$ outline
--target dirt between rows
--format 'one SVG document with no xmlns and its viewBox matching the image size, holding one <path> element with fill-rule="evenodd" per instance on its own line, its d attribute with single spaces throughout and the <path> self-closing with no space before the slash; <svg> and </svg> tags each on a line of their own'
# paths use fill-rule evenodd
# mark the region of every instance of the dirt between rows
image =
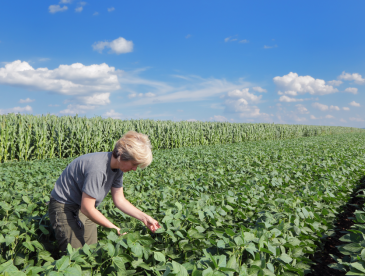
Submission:
<svg viewBox="0 0 365 276">
<path fill-rule="evenodd" d="M 361 209 L 364 204 L 364 199 L 360 197 L 356 197 L 358 190 L 365 188 L 365 176 L 360 182 L 361 183 L 357 188 L 353 194 L 351 200 L 347 204 L 343 212 L 339 215 L 335 224 L 335 235 L 326 239 L 323 251 L 315 253 L 313 260 L 316 263 L 311 267 L 312 273 L 306 275 L 309 276 L 341 276 L 346 275 L 346 272 L 341 271 L 330 268 L 328 265 L 337 262 L 329 255 L 332 254 L 342 258 L 344 255 L 339 252 L 336 246 L 342 245 L 346 243 L 339 240 L 344 234 L 342 231 L 346 231 L 346 230 L 351 228 L 354 223 L 349 217 L 355 217 L 354 212 L 357 210 Z"/>
</svg>

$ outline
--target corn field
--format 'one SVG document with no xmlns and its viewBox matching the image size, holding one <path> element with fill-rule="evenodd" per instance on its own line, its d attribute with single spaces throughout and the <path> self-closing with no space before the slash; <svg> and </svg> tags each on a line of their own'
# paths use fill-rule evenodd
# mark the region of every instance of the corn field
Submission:
<svg viewBox="0 0 365 276">
<path fill-rule="evenodd" d="M 358 128 L 323 126 L 293 125 L 285 125 L 261 123 L 254 124 L 250 123 L 191 122 L 183 121 L 178 122 L 168 121 L 140 120 L 128 120 L 104 119 L 100 117 L 89 118 L 74 116 L 65 116 L 59 117 L 52 115 L 35 116 L 31 115 L 8 114 L 0 116 L 0 162 L 12 160 L 29 160 L 51 158 L 63 158 L 82 155 L 90 152 L 111 151 L 116 141 L 125 133 L 131 129 L 148 135 L 154 149 L 168 149 L 201 145 L 211 145 L 263 140 L 277 140 L 304 137 L 337 134 L 364 131 Z"/>
</svg>

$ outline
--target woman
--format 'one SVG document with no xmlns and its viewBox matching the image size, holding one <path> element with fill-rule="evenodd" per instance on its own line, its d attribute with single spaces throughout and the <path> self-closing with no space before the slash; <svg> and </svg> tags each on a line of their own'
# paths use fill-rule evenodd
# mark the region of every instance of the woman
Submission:
<svg viewBox="0 0 365 276">
<path fill-rule="evenodd" d="M 123 191 L 123 174 L 132 170 L 136 170 L 138 166 L 143 169 L 149 165 L 152 161 L 151 145 L 147 135 L 141 134 L 134 131 L 129 131 L 116 143 L 113 152 L 104 152 L 92 153 L 81 156 L 72 161 L 66 168 L 56 182 L 54 188 L 51 193 L 51 198 L 49 206 L 49 215 L 52 227 L 53 228 L 62 254 L 66 254 L 67 243 L 70 243 L 74 249 L 81 247 L 86 243 L 91 244 L 97 243 L 97 228 L 96 224 L 109 228 L 116 229 L 120 235 L 120 229 L 110 221 L 100 212 L 96 208 L 111 190 L 112 197 L 115 206 L 125 213 L 141 221 L 154 233 L 160 226 L 158 222 L 132 205 L 129 201 L 125 199 Z"/>
</svg>

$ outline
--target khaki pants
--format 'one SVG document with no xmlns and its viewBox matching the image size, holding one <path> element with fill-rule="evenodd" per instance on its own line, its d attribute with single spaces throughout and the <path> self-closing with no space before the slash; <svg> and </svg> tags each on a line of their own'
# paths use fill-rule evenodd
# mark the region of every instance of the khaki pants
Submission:
<svg viewBox="0 0 365 276">
<path fill-rule="evenodd" d="M 62 255 L 65 255 L 68 243 L 70 243 L 73 248 L 78 248 L 82 247 L 85 243 L 90 245 L 97 243 L 97 225 L 88 218 L 80 211 L 80 207 L 76 204 L 63 204 L 51 198 L 50 202 L 48 206 L 51 225 L 55 233 L 55 235 L 59 245 L 59 249 Z"/>
</svg>

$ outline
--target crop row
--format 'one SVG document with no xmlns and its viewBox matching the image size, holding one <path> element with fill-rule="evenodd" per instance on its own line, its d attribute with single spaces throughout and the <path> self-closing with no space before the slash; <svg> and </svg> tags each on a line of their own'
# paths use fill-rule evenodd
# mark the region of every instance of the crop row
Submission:
<svg viewBox="0 0 365 276">
<path fill-rule="evenodd" d="M 356 210 L 354 214 L 356 216 L 348 218 L 353 220 L 355 224 L 349 229 L 345 233 L 340 239 L 344 244 L 339 246 L 337 246 L 339 251 L 343 256 L 331 255 L 336 262 L 336 263 L 328 265 L 332 268 L 345 272 L 347 272 L 346 275 L 365 275 L 365 206 L 362 206 L 361 210 Z M 365 197 L 363 193 L 364 193 L 365 189 L 362 189 L 357 192 L 359 193 L 358 197 Z M 365 176 L 362 180 L 365 181 Z"/>
<path fill-rule="evenodd" d="M 62 158 L 82 155 L 90 152 L 109 151 L 123 134 L 130 130 L 134 130 L 149 135 L 154 149 L 168 149 L 204 145 L 210 145 L 236 143 L 247 141 L 272 140 L 278 140 L 302 137 L 315 136 L 364 131 L 360 129 L 347 127 L 314 126 L 294 125 L 258 124 L 206 122 L 191 122 L 183 121 L 179 122 L 144 120 L 124 120 L 104 119 L 100 117 L 88 118 L 66 116 L 60 117 L 48 115 L 44 116 L 22 115 L 9 114 L 0 116 L 0 163 L 9 160 L 31 160 L 57 157 Z"/>
<path fill-rule="evenodd" d="M 126 197 L 136 206 L 157 219 L 163 227 L 157 234 L 151 234 L 140 222 L 121 213 L 113 204 L 109 195 L 98 208 L 106 216 L 129 234 L 119 237 L 113 232 L 99 226 L 98 231 L 99 243 L 76 250 L 69 248 L 69 254 L 57 260 L 45 202 L 49 200 L 49 193 L 56 179 L 71 159 L 53 159 L 38 161 L 5 163 L 1 165 L 0 186 L 2 192 L 0 198 L 0 273 L 11 275 L 101 275 L 292 275 L 303 275 L 310 272 L 311 258 L 315 252 L 322 249 L 322 240 L 334 233 L 334 221 L 365 172 L 365 134 L 345 134 L 329 136 L 211 146 L 154 151 L 154 162 L 147 169 L 125 174 L 124 186 Z"/>
</svg>

